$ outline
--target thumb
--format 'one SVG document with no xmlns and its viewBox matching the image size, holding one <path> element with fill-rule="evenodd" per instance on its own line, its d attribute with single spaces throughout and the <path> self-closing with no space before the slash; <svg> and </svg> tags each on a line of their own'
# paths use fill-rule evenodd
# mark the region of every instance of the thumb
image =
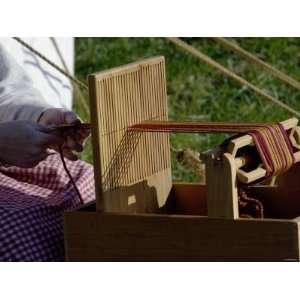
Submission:
<svg viewBox="0 0 300 300">
<path fill-rule="evenodd" d="M 74 112 L 70 111 L 64 111 L 63 114 L 64 114 L 63 118 L 65 123 L 68 124 L 80 124 L 81 122 L 81 120 L 79 118 Z"/>
</svg>

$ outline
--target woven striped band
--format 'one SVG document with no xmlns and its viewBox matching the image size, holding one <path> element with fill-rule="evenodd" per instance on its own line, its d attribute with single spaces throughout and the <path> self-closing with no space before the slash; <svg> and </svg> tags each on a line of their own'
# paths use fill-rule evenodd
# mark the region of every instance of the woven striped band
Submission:
<svg viewBox="0 0 300 300">
<path fill-rule="evenodd" d="M 252 136 L 262 162 L 266 170 L 266 177 L 277 175 L 286 171 L 293 165 L 295 160 L 291 143 L 286 131 L 284 129 L 280 123 L 276 124 L 256 123 L 239 123 L 191 122 L 158 121 L 149 121 L 133 125 L 129 129 L 134 131 L 163 132 L 195 133 L 247 133 Z"/>
<path fill-rule="evenodd" d="M 295 160 L 291 143 L 288 137 L 286 132 L 280 123 L 275 125 L 262 127 L 256 129 L 249 132 L 253 139 L 259 154 L 267 173 L 266 176 L 268 177 L 272 176 L 277 175 L 286 171 L 293 165 Z"/>
</svg>

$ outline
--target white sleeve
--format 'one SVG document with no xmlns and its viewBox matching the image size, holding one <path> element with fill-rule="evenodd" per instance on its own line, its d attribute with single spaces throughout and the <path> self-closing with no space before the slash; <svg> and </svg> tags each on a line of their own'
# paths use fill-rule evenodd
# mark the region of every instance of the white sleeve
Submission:
<svg viewBox="0 0 300 300">
<path fill-rule="evenodd" d="M 51 107 L 50 105 L 45 102 L 38 90 L 33 87 L 32 82 L 25 72 L 0 44 L 0 122 L 15 120 L 26 120 L 37 121 L 42 112 Z"/>
</svg>

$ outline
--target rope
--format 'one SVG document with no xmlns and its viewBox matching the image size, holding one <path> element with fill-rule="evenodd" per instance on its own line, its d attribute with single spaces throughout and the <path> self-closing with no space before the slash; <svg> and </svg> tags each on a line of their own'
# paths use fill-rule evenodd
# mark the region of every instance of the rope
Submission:
<svg viewBox="0 0 300 300">
<path fill-rule="evenodd" d="M 237 45 L 237 44 L 233 43 L 227 39 L 223 38 L 215 37 L 216 38 L 211 38 L 214 40 L 225 47 L 226 48 L 238 54 L 243 57 L 247 60 L 254 63 L 265 70 L 267 73 L 279 79 L 289 85 L 300 91 L 300 82 L 267 63 L 260 59 L 258 57 Z"/>
<path fill-rule="evenodd" d="M 82 204 L 83 206 L 84 202 L 83 199 L 79 190 L 69 170 L 66 164 L 63 154 L 62 148 L 60 146 L 59 149 L 59 154 L 65 171 L 68 176 L 71 183 L 79 199 L 81 205 Z"/>
<path fill-rule="evenodd" d="M 247 87 L 259 95 L 265 98 L 276 105 L 298 117 L 300 117 L 300 113 L 288 105 L 284 103 L 280 100 L 270 95 L 238 75 L 215 61 L 211 58 L 192 46 L 186 43 L 180 39 L 175 37 L 167 37 L 166 39 L 199 59 L 212 67 L 216 69 L 221 73 L 233 79 L 242 85 Z"/>
<path fill-rule="evenodd" d="M 78 97 L 76 97 L 80 102 L 81 103 L 83 108 L 86 115 L 87 116 L 89 116 L 89 108 L 87 104 L 86 100 L 77 84 L 70 80 L 74 90 Z M 58 45 L 55 38 L 54 37 L 50 37 L 50 39 L 63 66 L 65 71 L 69 73 L 70 75 L 70 72 L 64 58 Z"/>
<path fill-rule="evenodd" d="M 47 63 L 59 72 L 64 75 L 83 89 L 88 90 L 88 85 L 75 77 L 68 72 L 64 70 L 56 64 L 47 58 L 41 53 L 32 47 L 27 43 L 25 41 L 18 37 L 13 37 L 14 41 L 15 40 L 29 50 Z"/>
</svg>

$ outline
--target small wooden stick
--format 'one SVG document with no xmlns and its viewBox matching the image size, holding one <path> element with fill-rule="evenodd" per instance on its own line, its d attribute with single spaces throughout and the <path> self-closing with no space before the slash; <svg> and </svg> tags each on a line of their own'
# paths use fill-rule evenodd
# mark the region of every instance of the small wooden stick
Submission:
<svg viewBox="0 0 300 300">
<path fill-rule="evenodd" d="M 84 129 L 88 130 L 91 129 L 91 124 L 87 123 L 82 123 L 78 124 L 62 124 L 53 126 L 49 128 L 50 131 L 54 131 L 68 129 Z"/>
</svg>

